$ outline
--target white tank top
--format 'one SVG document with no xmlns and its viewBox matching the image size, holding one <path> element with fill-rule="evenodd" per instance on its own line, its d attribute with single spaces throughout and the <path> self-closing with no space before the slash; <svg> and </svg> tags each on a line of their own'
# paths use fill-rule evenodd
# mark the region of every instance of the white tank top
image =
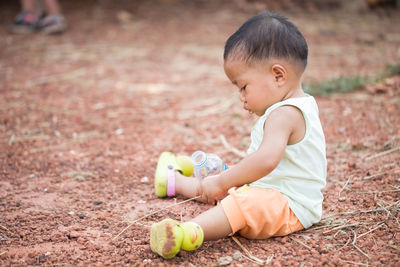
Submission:
<svg viewBox="0 0 400 267">
<path fill-rule="evenodd" d="M 273 188 L 279 190 L 287 199 L 290 207 L 305 229 L 313 224 L 320 221 L 322 214 L 322 208 L 323 196 L 321 190 L 326 186 L 326 166 L 327 168 L 325 139 L 319 116 L 318 106 L 313 96 L 306 96 L 306 97 L 292 98 L 275 104 L 266 110 L 265 114 L 261 116 L 254 126 L 251 132 L 251 143 L 247 152 L 250 154 L 254 152 L 258 149 L 262 142 L 265 122 L 269 114 L 275 109 L 281 106 L 286 105 L 294 106 L 301 110 L 305 121 L 306 127 L 305 136 L 300 142 L 286 147 L 283 157 L 277 167 L 268 175 L 250 184 L 252 186 L 267 188 Z"/>
</svg>

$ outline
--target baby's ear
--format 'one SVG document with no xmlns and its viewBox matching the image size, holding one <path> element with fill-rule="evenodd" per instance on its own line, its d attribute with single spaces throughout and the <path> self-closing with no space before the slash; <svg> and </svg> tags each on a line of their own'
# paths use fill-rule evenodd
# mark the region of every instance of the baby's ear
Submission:
<svg viewBox="0 0 400 267">
<path fill-rule="evenodd" d="M 287 77 L 287 72 L 285 68 L 282 65 L 278 64 L 274 64 L 271 68 L 272 74 L 276 82 L 280 85 L 284 83 L 286 81 Z"/>
</svg>

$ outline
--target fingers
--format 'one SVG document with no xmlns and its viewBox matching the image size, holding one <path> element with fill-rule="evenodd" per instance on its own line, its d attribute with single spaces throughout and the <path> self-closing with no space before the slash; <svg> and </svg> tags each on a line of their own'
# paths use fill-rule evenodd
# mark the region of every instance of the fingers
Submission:
<svg viewBox="0 0 400 267">
<path fill-rule="evenodd" d="M 204 193 L 203 192 L 201 199 L 202 202 L 207 204 L 214 205 L 216 201 L 214 199 L 210 198 Z"/>
<path fill-rule="evenodd" d="M 208 200 L 208 204 L 212 205 L 216 205 L 217 201 L 215 198 L 211 198 L 209 199 Z"/>
<path fill-rule="evenodd" d="M 203 193 L 201 198 L 201 202 L 206 203 L 208 203 L 208 199 L 206 194 Z"/>
</svg>

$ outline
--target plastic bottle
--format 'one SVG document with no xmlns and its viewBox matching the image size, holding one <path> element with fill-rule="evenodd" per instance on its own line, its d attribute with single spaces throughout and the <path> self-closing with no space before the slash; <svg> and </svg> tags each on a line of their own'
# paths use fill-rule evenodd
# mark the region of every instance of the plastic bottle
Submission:
<svg viewBox="0 0 400 267">
<path fill-rule="evenodd" d="M 195 177 L 196 177 L 201 180 L 201 179 L 206 177 L 210 175 L 215 175 L 229 168 L 227 166 L 216 154 L 208 153 L 206 153 L 202 151 L 197 151 L 192 154 L 192 155 L 191 159 L 194 167 L 194 171 Z"/>
</svg>

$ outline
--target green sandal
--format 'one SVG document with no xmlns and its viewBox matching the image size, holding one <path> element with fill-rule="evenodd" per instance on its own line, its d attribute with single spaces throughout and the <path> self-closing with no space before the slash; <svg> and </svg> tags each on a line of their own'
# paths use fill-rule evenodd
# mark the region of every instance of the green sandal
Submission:
<svg viewBox="0 0 400 267">
<path fill-rule="evenodd" d="M 204 234 L 200 226 L 193 222 L 187 222 L 179 224 L 177 221 L 170 219 L 165 219 L 160 222 L 156 223 L 152 225 L 150 233 L 150 244 L 151 250 L 166 259 L 170 259 L 174 257 L 181 249 L 188 251 L 192 251 L 200 247 L 203 242 L 204 238 Z"/>
<path fill-rule="evenodd" d="M 170 152 L 163 152 L 160 156 L 157 165 L 155 175 L 155 183 L 154 181 L 155 192 L 158 197 L 175 196 L 175 176 L 174 172 L 178 171 L 184 175 L 190 177 L 193 173 L 193 165 L 190 158 L 191 157 L 179 155 L 177 156 Z"/>
</svg>

